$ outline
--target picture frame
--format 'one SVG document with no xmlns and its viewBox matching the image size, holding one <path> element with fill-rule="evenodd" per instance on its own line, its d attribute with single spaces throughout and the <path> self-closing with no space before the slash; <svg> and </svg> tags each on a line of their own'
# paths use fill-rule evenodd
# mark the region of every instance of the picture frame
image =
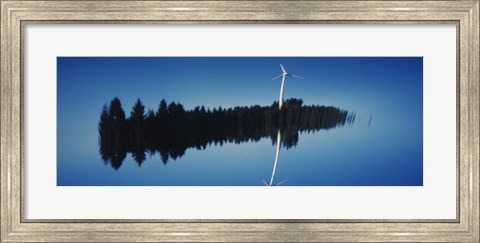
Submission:
<svg viewBox="0 0 480 243">
<path fill-rule="evenodd" d="M 259 1 L 50 1 L 19 1 L 1 0 L 1 64 L 0 107 L 1 161 L 0 173 L 1 183 L 0 206 L 1 242 L 168 242 L 172 241 L 199 242 L 207 241 L 240 242 L 386 242 L 392 241 L 413 242 L 480 242 L 479 201 L 480 103 L 479 16 L 479 1 Z M 343 219 L 317 220 L 119 220 L 110 219 L 72 220 L 29 220 L 22 217 L 24 203 L 23 184 L 24 139 L 23 92 L 23 31 L 25 25 L 37 23 L 75 23 L 96 24 L 149 23 L 170 24 L 181 23 L 198 24 L 275 23 L 302 24 L 316 23 L 351 24 L 407 24 L 454 23 L 457 27 L 457 140 L 457 220 L 403 220 L 399 219 L 377 220 L 347 220 Z"/>
</svg>

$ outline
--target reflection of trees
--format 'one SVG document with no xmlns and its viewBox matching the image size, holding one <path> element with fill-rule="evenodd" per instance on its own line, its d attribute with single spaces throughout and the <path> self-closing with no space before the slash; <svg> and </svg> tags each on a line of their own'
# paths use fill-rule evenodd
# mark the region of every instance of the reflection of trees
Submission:
<svg viewBox="0 0 480 243">
<path fill-rule="evenodd" d="M 119 98 L 114 98 L 109 105 L 104 106 L 100 116 L 99 130 L 100 140 L 100 153 L 103 160 L 115 169 L 120 167 L 127 153 L 131 153 L 136 162 L 140 165 L 146 158 L 146 152 L 152 155 L 158 153 L 165 165 L 170 158 L 174 160 L 184 155 L 187 148 L 205 149 L 209 144 L 239 143 L 255 141 L 268 137 L 276 144 L 277 133 L 280 129 L 282 135 L 281 145 L 287 149 L 297 145 L 299 137 L 299 132 L 313 132 L 322 129 L 334 128 L 354 121 L 355 115 L 335 107 L 315 106 L 305 106 L 301 99 L 287 99 L 279 111 L 278 102 L 274 102 L 271 106 L 262 107 L 258 105 L 247 107 L 221 108 L 207 109 L 202 106 L 186 111 L 181 104 L 173 102 L 167 105 L 165 100 L 161 101 L 158 110 L 145 112 L 145 108 L 139 99 L 132 108 L 130 116 L 127 120 Z"/>
</svg>

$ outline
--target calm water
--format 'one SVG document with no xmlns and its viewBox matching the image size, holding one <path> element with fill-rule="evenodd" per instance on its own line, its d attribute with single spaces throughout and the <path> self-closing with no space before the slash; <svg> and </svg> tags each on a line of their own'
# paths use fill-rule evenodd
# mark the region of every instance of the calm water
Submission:
<svg viewBox="0 0 480 243">
<path fill-rule="evenodd" d="M 279 82 L 267 81 L 279 74 L 278 63 L 283 62 L 287 68 L 295 69 L 297 61 L 302 66 L 317 67 L 303 70 L 297 66 L 295 73 L 307 77 L 294 85 L 293 81 L 286 84 L 286 97 L 302 97 L 305 105 L 331 105 L 357 114 L 354 123 L 308 132 L 299 132 L 298 139 L 290 149 L 280 145 L 273 185 L 280 183 L 284 186 L 423 186 L 422 58 L 279 58 L 233 58 L 221 60 L 227 71 L 222 78 L 209 76 L 210 80 L 221 79 L 228 76 L 241 59 L 246 63 L 253 64 L 252 70 L 263 75 L 249 83 L 232 81 L 220 88 L 223 83 L 211 81 L 210 89 L 221 89 L 212 93 L 192 92 L 193 86 L 202 91 L 195 83 L 184 82 L 166 78 L 156 87 L 151 86 L 158 74 L 153 71 L 146 76 L 149 67 L 167 76 L 168 71 L 150 67 L 144 59 L 134 60 L 127 58 L 58 58 L 57 186 L 263 186 L 271 181 L 277 149 L 276 133 L 255 141 L 236 143 L 210 144 L 203 148 L 187 148 L 182 156 L 164 162 L 158 152 L 152 155 L 146 153 L 145 161 L 139 162 L 128 152 L 120 167 L 116 169 L 104 161 L 100 152 L 99 119 L 102 106 L 116 96 L 120 97 L 127 119 L 137 97 L 144 101 L 146 111 L 157 109 L 160 98 L 183 102 L 189 111 L 197 105 L 232 107 L 236 105 L 269 105 L 278 98 Z M 198 62 L 207 67 L 211 59 L 185 58 L 178 63 Z M 126 80 L 147 80 L 143 84 L 133 85 Z M 214 58 L 210 66 L 218 66 L 219 60 Z M 127 68 L 123 62 L 140 65 Z M 172 63 L 171 59 L 154 61 Z M 247 95 L 240 97 L 238 93 L 244 91 Z M 347 68 L 347 72 L 335 65 Z M 140 66 L 146 69 L 139 73 Z M 181 80 L 189 80 L 185 75 Z M 146 74 L 139 78 L 138 73 Z"/>
<path fill-rule="evenodd" d="M 300 134 L 297 146 L 289 149 L 281 148 L 273 184 L 285 181 L 282 185 L 289 186 L 329 185 L 333 186 L 362 185 L 422 185 L 422 138 L 412 129 L 392 129 L 387 131 L 381 128 L 388 119 L 377 117 L 372 120 L 370 127 L 364 119 L 351 125 L 307 134 Z M 264 180 L 268 183 L 271 178 L 276 152 L 276 145 L 268 138 L 264 138 L 257 142 L 247 142 L 240 144 L 229 143 L 209 146 L 204 150 L 188 149 L 182 157 L 164 164 L 159 154 L 149 157 L 139 166 L 129 153 L 120 168 L 115 170 L 101 159 L 97 143 L 93 142 L 80 154 L 62 154 L 58 159 L 64 162 L 59 164 L 58 185 L 170 185 L 183 186 L 200 185 L 233 186 L 261 186 Z M 97 124 L 93 124 L 90 138 L 96 142 L 98 136 L 96 128 Z"/>
</svg>

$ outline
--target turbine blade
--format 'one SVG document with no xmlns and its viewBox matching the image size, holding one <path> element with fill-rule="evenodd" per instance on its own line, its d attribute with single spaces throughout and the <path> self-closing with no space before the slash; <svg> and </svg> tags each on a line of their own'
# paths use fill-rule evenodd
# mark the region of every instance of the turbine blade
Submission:
<svg viewBox="0 0 480 243">
<path fill-rule="evenodd" d="M 282 68 L 283 73 L 287 73 L 285 69 L 282 64 L 280 64 L 281 70 Z"/>
<path fill-rule="evenodd" d="M 291 74 L 290 76 L 297 78 L 303 79 L 305 78 L 295 75 Z"/>
<path fill-rule="evenodd" d="M 275 80 L 283 76 L 283 74 L 281 75 L 276 77 L 271 80 Z"/>
<path fill-rule="evenodd" d="M 286 179 L 276 184 L 276 186 L 278 186 L 288 181 L 288 179 Z"/>
</svg>

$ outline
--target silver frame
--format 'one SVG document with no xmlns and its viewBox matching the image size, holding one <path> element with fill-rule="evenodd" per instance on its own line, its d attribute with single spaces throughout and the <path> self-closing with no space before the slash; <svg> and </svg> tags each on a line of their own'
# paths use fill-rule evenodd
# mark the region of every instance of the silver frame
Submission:
<svg viewBox="0 0 480 243">
<path fill-rule="evenodd" d="M 261 241 L 442 241 L 479 242 L 479 180 L 478 176 L 479 150 L 479 1 L 270 1 L 118 1 L 11 1 L 1 0 L 1 36 L 0 131 L 1 139 L 0 156 L 1 160 L 0 175 L 1 242 L 40 241 L 56 242 L 75 241 L 88 242 L 111 241 Z M 396 219 L 380 220 L 301 220 L 84 220 L 30 220 L 23 217 L 24 199 L 23 191 L 23 32 L 25 24 L 51 23 L 55 24 L 76 23 L 96 24 L 149 23 L 169 24 L 188 23 L 196 24 L 281 23 L 310 24 L 314 23 L 385 24 L 432 24 L 453 23 L 457 25 L 457 218 L 453 220 L 400 220 Z M 286 9 L 297 9 L 293 12 Z"/>
</svg>

